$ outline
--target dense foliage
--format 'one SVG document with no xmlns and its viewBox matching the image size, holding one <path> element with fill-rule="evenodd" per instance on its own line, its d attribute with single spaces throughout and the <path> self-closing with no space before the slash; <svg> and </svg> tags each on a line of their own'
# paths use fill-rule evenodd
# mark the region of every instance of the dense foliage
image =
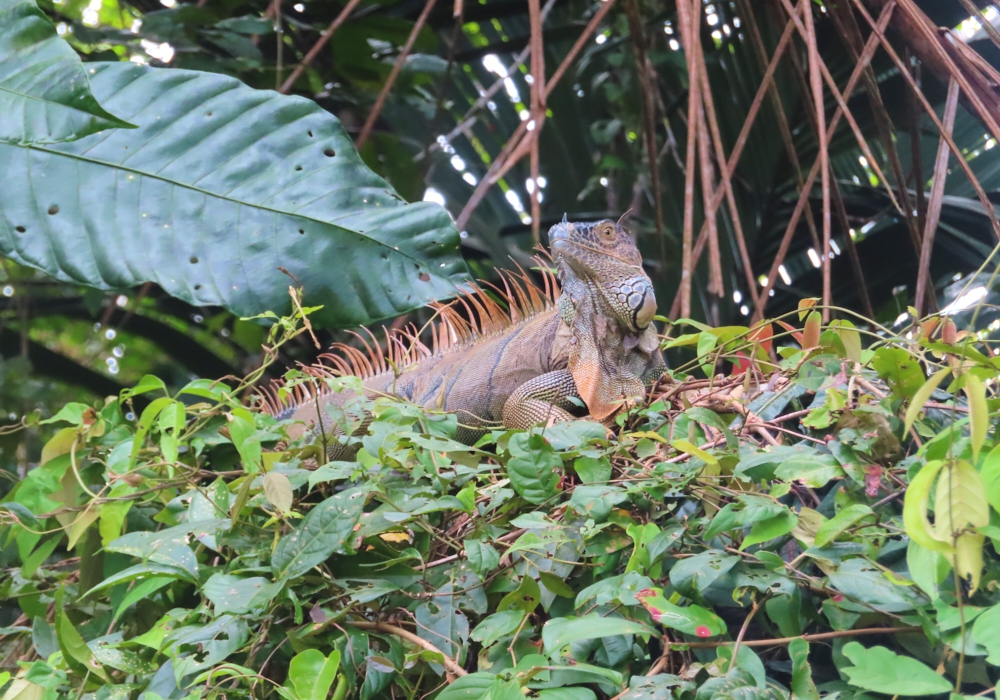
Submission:
<svg viewBox="0 0 1000 700">
<path fill-rule="evenodd" d="M 911 325 L 904 335 L 859 330 L 844 320 L 822 329 L 818 312 L 804 308 L 802 329 L 783 320 L 757 327 L 675 327 L 666 346 L 697 348 L 698 357 L 663 381 L 651 405 L 621 418 L 613 435 L 587 420 L 529 431 L 493 431 L 472 447 L 453 441 L 456 418 L 387 399 L 350 404 L 333 418 L 346 429 L 357 425 L 363 408 L 375 415 L 354 462 L 325 462 L 322 435 L 288 442 L 281 424 L 240 404 L 236 388 L 198 379 L 172 395 L 155 376 L 98 405 L 70 404 L 48 421 L 59 429 L 43 449 L 42 464 L 17 485 L 3 505 L 8 567 L 0 580 L 10 625 L 2 630 L 4 657 L 20 661 L 6 698 L 219 697 L 354 698 L 517 698 L 527 694 L 550 700 L 593 700 L 595 693 L 629 698 L 859 697 L 866 692 L 911 696 L 980 691 L 994 685 L 1000 655 L 996 509 L 1000 504 L 1000 459 L 992 418 L 998 363 L 990 349 L 946 319 Z M 276 350 L 300 332 L 300 315 L 276 323 L 268 345 Z M 293 370 L 289 382 L 319 381 Z M 337 391 L 355 380 L 325 380 Z"/>
</svg>

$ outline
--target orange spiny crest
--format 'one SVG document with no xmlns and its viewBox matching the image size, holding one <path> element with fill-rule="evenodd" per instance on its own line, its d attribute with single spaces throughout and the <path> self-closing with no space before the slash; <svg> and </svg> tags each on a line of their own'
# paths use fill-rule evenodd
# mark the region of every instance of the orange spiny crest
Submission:
<svg viewBox="0 0 1000 700">
<path fill-rule="evenodd" d="M 356 376 L 363 380 L 389 372 L 402 370 L 426 358 L 466 347 L 483 337 L 499 333 L 552 307 L 559 296 L 559 286 L 548 264 L 536 256 L 543 287 L 538 286 L 521 266 L 515 262 L 516 271 L 499 271 L 502 286 L 487 282 L 470 284 L 459 291 L 455 299 L 448 302 L 435 302 L 429 305 L 436 313 L 422 329 L 411 323 L 387 329 L 383 326 L 384 346 L 368 328 L 350 332 L 361 347 L 338 342 L 331 345 L 331 351 L 319 355 L 316 363 L 309 365 L 298 364 L 304 374 L 320 379 L 342 376 Z M 314 397 L 313 392 L 326 393 L 325 385 L 313 388 L 314 382 L 296 384 L 287 388 L 280 379 L 256 391 L 260 408 L 272 416 L 283 416 Z M 425 330 L 430 336 L 430 345 L 419 339 Z"/>
</svg>

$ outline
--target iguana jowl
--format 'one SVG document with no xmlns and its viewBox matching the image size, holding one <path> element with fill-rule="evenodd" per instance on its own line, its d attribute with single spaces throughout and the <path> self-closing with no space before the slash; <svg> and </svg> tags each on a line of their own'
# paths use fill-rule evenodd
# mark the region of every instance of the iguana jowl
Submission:
<svg viewBox="0 0 1000 700">
<path fill-rule="evenodd" d="M 343 344 L 321 358 L 325 363 L 306 369 L 316 375 L 357 374 L 370 395 L 395 395 L 424 407 L 458 413 L 459 439 L 472 440 L 487 427 L 525 428 L 572 419 L 582 400 L 592 418 L 606 423 L 624 406 L 643 401 L 647 388 L 660 377 L 665 367 L 652 321 L 657 308 L 650 278 L 642 270 L 641 257 L 628 232 L 616 222 L 572 223 L 564 221 L 550 229 L 549 240 L 563 294 L 548 273 L 544 291 L 532 284 L 524 274 L 504 279 L 506 311 L 478 287 L 446 305 L 436 305 L 439 316 L 433 327 L 433 343 L 428 348 L 412 330 L 389 333 L 387 358 L 375 346 L 367 353 Z M 344 406 L 352 396 L 323 389 L 313 396 L 306 385 L 299 384 L 283 402 L 273 388 L 265 397 L 265 409 L 278 419 L 293 419 L 305 426 L 320 423 L 327 435 L 337 434 L 326 406 Z M 293 428 L 289 432 L 294 438 L 304 428 Z"/>
</svg>

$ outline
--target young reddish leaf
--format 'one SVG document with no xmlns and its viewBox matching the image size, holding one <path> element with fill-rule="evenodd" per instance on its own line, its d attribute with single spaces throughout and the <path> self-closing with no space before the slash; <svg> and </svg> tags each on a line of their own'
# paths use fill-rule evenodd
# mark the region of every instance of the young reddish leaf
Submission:
<svg viewBox="0 0 1000 700">
<path fill-rule="evenodd" d="M 805 323 L 802 339 L 802 345 L 803 349 L 807 349 L 815 347 L 819 344 L 819 340 L 821 332 L 822 317 L 819 312 L 813 311 L 809 315 Z"/>
<path fill-rule="evenodd" d="M 818 298 L 805 298 L 798 301 L 798 312 L 799 320 L 802 321 L 806 316 L 810 309 L 811 309 L 821 300 Z"/>
<path fill-rule="evenodd" d="M 762 323 L 754 327 L 748 337 L 752 342 L 759 342 L 762 349 L 766 352 L 770 352 L 773 344 L 773 327 L 771 323 L 760 322 Z"/>
<path fill-rule="evenodd" d="M 791 335 L 794 340 L 801 345 L 803 344 L 803 335 L 801 331 L 793 326 L 781 320 L 776 320 L 775 322 Z"/>
<path fill-rule="evenodd" d="M 957 340 L 957 329 L 954 321 L 950 318 L 945 318 L 941 325 L 941 341 L 947 344 L 954 345 Z"/>
</svg>

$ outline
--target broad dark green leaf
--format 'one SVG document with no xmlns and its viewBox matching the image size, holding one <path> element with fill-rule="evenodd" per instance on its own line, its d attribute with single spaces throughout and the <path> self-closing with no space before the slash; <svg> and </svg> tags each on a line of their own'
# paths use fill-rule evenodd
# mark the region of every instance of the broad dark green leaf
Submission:
<svg viewBox="0 0 1000 700">
<path fill-rule="evenodd" d="M 452 659 L 459 657 L 469 637 L 469 623 L 465 615 L 459 609 L 453 585 L 449 583 L 442 586 L 433 597 L 419 605 L 414 613 L 417 624 L 417 635 L 435 646 Z M 444 668 L 432 663 L 440 672 Z"/>
<path fill-rule="evenodd" d="M 0 0 L 0 128 L 0 141 L 24 144 L 42 144 L 73 140 L 110 128 L 133 126 L 105 110 L 91 92 L 85 67 L 74 50 L 58 36 L 52 21 L 38 8 L 33 0 Z"/>
<path fill-rule="evenodd" d="M 357 489 L 342 492 L 327 499 L 311 510 L 294 532 L 286 536 L 280 541 L 272 559 L 272 571 L 276 577 L 290 579 L 302 575 L 334 554 L 350 551 L 349 538 L 363 511 L 365 500 L 365 492 Z"/>
<path fill-rule="evenodd" d="M 254 90 L 224 75 L 177 70 L 159 70 L 122 63 L 88 65 L 93 92 L 106 107 L 127 117 L 141 128 L 92 135 L 72 143 L 30 147 L 0 144 L 0 253 L 58 278 L 104 289 L 127 288 L 149 281 L 195 306 L 221 305 L 243 316 L 290 310 L 289 285 L 302 284 L 306 305 L 325 305 L 313 318 L 321 325 L 355 325 L 391 316 L 452 294 L 465 265 L 458 253 L 458 233 L 445 210 L 432 203 L 405 204 L 388 183 L 365 167 L 339 121 L 312 101 Z"/>
<path fill-rule="evenodd" d="M 507 473 L 512 485 L 519 495 L 527 501 L 534 504 L 540 504 L 553 497 L 556 493 L 562 461 L 541 435 L 533 435 L 519 434 L 511 439 L 511 452 L 515 452 L 514 443 L 521 443 L 521 452 L 507 462 Z"/>
</svg>

